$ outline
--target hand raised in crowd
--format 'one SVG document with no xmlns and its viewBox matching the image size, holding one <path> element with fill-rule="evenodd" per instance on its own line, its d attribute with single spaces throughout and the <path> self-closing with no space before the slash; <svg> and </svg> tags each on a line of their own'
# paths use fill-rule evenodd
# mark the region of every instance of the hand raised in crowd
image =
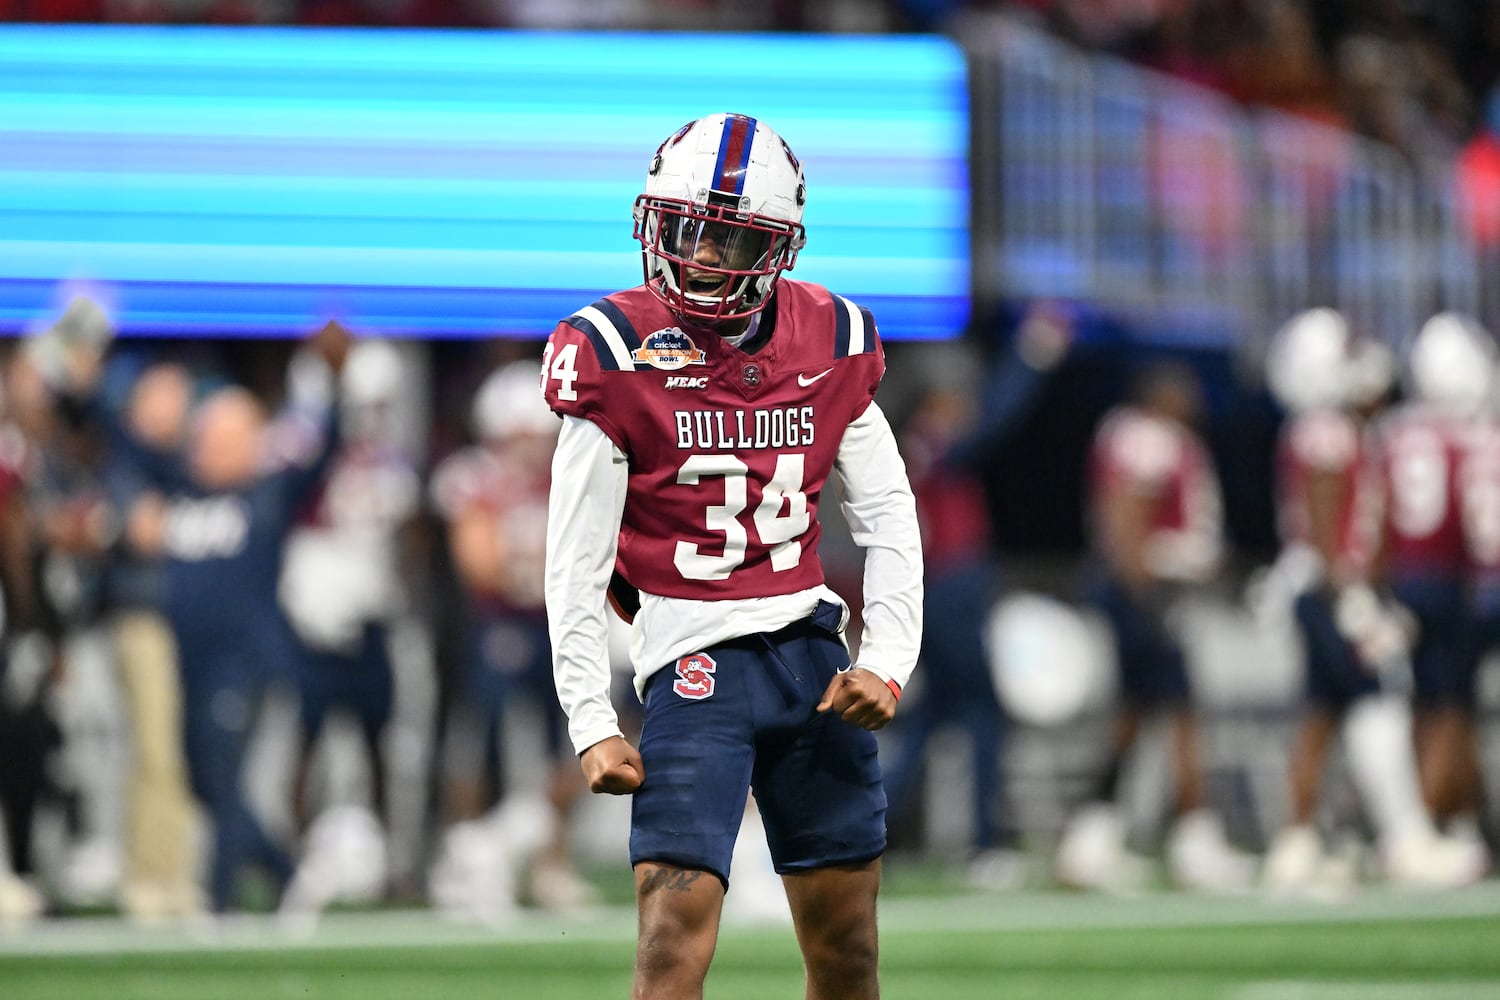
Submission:
<svg viewBox="0 0 1500 1000">
<path fill-rule="evenodd" d="M 341 371 L 354 343 L 354 334 L 338 320 L 330 319 L 310 335 L 308 342 L 313 349 L 324 359 L 335 373 Z"/>
</svg>

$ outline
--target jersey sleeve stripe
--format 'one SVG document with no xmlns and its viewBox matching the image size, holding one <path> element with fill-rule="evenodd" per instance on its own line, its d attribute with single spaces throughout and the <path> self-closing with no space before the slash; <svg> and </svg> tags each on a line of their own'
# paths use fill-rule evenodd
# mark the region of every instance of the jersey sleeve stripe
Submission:
<svg viewBox="0 0 1500 1000">
<path fill-rule="evenodd" d="M 641 339 L 633 324 L 621 309 L 613 302 L 606 298 L 595 302 L 592 307 L 598 310 L 608 318 L 613 328 L 627 349 L 632 352 L 641 346 Z"/>
<path fill-rule="evenodd" d="M 566 324 L 584 334 L 591 342 L 601 370 L 615 371 L 620 370 L 620 366 L 603 335 L 593 323 L 578 313 L 564 320 Z"/>
<path fill-rule="evenodd" d="M 842 358 L 867 351 L 866 321 L 870 314 L 841 296 L 835 296 L 836 304 L 836 333 L 835 358 Z"/>
<path fill-rule="evenodd" d="M 872 313 L 866 307 L 859 307 L 858 311 L 863 322 L 862 347 L 858 353 L 865 353 L 875 350 L 875 325 Z"/>
<path fill-rule="evenodd" d="M 566 322 L 588 336 L 593 343 L 601 368 L 608 370 L 633 370 L 634 366 L 629 350 L 611 320 L 596 307 L 590 306 L 580 310 Z"/>
<path fill-rule="evenodd" d="M 849 350 L 850 325 L 849 314 L 845 300 L 840 297 L 835 296 L 834 300 L 835 322 L 835 345 L 834 358 L 842 358 L 848 356 Z"/>
</svg>

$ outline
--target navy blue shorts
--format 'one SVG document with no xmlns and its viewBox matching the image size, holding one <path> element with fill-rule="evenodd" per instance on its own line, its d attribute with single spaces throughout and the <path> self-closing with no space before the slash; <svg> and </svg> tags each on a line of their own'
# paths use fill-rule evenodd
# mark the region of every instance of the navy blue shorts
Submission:
<svg viewBox="0 0 1500 1000">
<path fill-rule="evenodd" d="M 567 736 L 567 721 L 556 695 L 547 622 L 543 617 L 493 615 L 476 620 L 470 634 L 471 656 L 467 681 L 468 710 L 475 712 L 487 746 L 495 747 L 502 720 L 509 706 L 515 704 L 532 705 L 539 713 L 544 725 L 547 748 L 554 756 L 572 751 Z"/>
<path fill-rule="evenodd" d="M 1159 613 L 1138 603 L 1117 580 L 1104 576 L 1092 586 L 1089 598 L 1108 618 L 1113 636 L 1122 697 L 1128 702 L 1145 707 L 1184 704 L 1190 700 L 1190 687 L 1185 656 L 1177 641 L 1168 631 Z"/>
<path fill-rule="evenodd" d="M 742 821 L 748 790 L 754 789 L 776 870 L 784 874 L 873 860 L 884 852 L 886 802 L 873 733 L 814 709 L 835 673 L 850 664 L 846 649 L 835 635 L 808 620 L 776 632 L 735 640 L 683 658 L 655 674 L 647 684 L 641 742 L 645 781 L 634 797 L 630 852 L 632 865 L 651 860 L 712 872 L 727 886 L 733 846 Z"/>
<path fill-rule="evenodd" d="M 1338 628 L 1332 605 L 1327 594 L 1321 591 L 1300 594 L 1294 603 L 1294 611 L 1304 643 L 1306 668 L 1305 688 L 1309 702 L 1336 711 L 1342 711 L 1359 698 L 1380 692 L 1379 678 L 1365 666 Z"/>
<path fill-rule="evenodd" d="M 309 739 L 317 737 L 330 710 L 341 707 L 350 711 L 358 720 L 367 739 L 377 739 L 391 718 L 393 702 L 393 675 L 386 645 L 386 630 L 382 625 L 371 623 L 365 627 L 359 648 L 351 653 L 312 649 L 306 649 L 299 679 L 300 713 L 304 736 Z"/>
<path fill-rule="evenodd" d="M 1416 703 L 1423 706 L 1451 706 L 1473 710 L 1476 700 L 1475 686 L 1478 660 L 1478 653 L 1464 588 L 1460 581 L 1434 577 L 1406 577 L 1393 580 L 1392 593 L 1417 618 L 1419 633 L 1412 655 L 1412 678 Z"/>
</svg>

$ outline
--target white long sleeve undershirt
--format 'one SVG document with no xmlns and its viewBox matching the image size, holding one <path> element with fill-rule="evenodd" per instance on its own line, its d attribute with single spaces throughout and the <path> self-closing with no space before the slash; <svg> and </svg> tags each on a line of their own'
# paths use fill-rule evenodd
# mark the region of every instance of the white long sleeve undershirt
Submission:
<svg viewBox="0 0 1500 1000">
<path fill-rule="evenodd" d="M 613 568 L 628 479 L 627 457 L 594 423 L 582 418 L 566 416 L 554 459 L 547 534 L 546 596 L 557 692 L 569 719 L 570 737 L 577 752 L 621 732 L 610 699 L 610 669 L 607 650 L 606 592 Z M 834 469 L 844 488 L 843 510 L 856 543 L 865 549 L 865 628 L 857 665 L 904 687 L 916 663 L 922 626 L 922 559 L 914 501 L 894 437 L 882 412 L 873 404 L 845 430 Z M 638 695 L 655 671 L 685 655 L 740 636 L 776 630 L 812 613 L 820 599 L 847 606 L 830 588 L 821 586 L 789 594 L 758 598 L 702 601 L 641 593 L 641 608 L 632 626 L 631 653 Z"/>
</svg>

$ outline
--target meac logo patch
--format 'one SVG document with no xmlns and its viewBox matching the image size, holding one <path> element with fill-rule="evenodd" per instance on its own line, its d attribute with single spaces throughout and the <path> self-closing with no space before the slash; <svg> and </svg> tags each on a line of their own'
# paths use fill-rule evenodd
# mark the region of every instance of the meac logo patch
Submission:
<svg viewBox="0 0 1500 1000">
<path fill-rule="evenodd" d="M 644 363 L 660 370 L 673 371 L 692 365 L 706 365 L 705 354 L 681 328 L 669 327 L 650 334 L 643 339 L 642 346 L 632 352 L 632 359 L 636 364 Z"/>
<path fill-rule="evenodd" d="M 683 657 L 676 662 L 675 669 L 677 678 L 673 686 L 674 693 L 687 700 L 705 700 L 713 694 L 715 687 L 715 677 L 717 666 L 715 660 L 705 653 L 694 653 Z"/>
</svg>

